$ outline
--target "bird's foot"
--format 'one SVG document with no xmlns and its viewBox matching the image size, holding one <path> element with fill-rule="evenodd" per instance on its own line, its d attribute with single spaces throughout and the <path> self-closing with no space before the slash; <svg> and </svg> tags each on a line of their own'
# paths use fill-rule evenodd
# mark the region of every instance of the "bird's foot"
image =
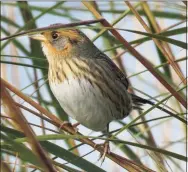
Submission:
<svg viewBox="0 0 188 172">
<path fill-rule="evenodd" d="M 99 147 L 103 147 L 103 152 L 100 153 L 100 157 L 99 157 L 98 161 L 101 160 L 101 166 L 103 162 L 104 162 L 106 154 L 109 154 L 110 152 L 109 141 L 108 140 L 106 141 L 102 144 L 97 144 L 93 147 L 96 149 Z"/>
<path fill-rule="evenodd" d="M 81 123 L 76 122 L 78 123 L 72 124 L 70 122 L 66 121 L 64 121 L 59 128 L 59 130 L 64 126 L 66 126 L 73 127 L 75 131 L 76 134 L 78 131 L 78 129 L 76 127 Z"/>
</svg>

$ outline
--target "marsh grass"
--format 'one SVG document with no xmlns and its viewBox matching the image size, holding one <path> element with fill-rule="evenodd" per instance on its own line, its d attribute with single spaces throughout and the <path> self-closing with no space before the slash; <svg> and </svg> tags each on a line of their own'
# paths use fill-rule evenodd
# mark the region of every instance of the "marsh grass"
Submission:
<svg viewBox="0 0 188 172">
<path fill-rule="evenodd" d="M 6 172 L 13 171 L 69 171 L 73 172 L 86 171 L 90 172 L 115 171 L 154 171 L 186 171 L 186 123 L 186 88 L 187 81 L 186 70 L 186 50 L 187 46 L 186 37 L 187 32 L 186 17 L 186 2 L 177 3 L 155 2 L 117 2 L 113 1 L 107 2 L 69 2 L 63 1 L 58 3 L 26 2 L 17 2 L 11 3 L 1 2 L 1 118 L 1 170 Z M 57 16 L 63 25 L 65 21 L 71 23 L 68 27 L 77 27 L 88 33 L 92 41 L 103 51 L 108 54 L 125 74 L 130 81 L 130 91 L 156 102 L 155 106 L 144 106 L 143 110 L 133 111 L 125 120 L 113 122 L 111 132 L 113 137 L 109 138 L 112 153 L 106 155 L 106 159 L 102 166 L 98 160 L 98 152 L 103 153 L 101 147 L 95 149 L 95 143 L 101 142 L 108 139 L 99 133 L 94 133 L 80 125 L 78 134 L 71 126 L 62 126 L 63 121 L 76 122 L 70 119 L 60 106 L 50 90 L 47 79 L 48 64 L 42 52 L 39 42 L 27 38 L 28 32 L 37 32 L 38 24 L 43 22 L 48 23 L 48 18 L 56 19 Z M 157 105 L 164 107 L 178 116 L 172 116 L 156 109 Z M 63 29 L 64 25 L 57 29 Z M 47 30 L 52 28 L 46 26 Z M 86 16 L 83 21 L 83 15 Z"/>
</svg>

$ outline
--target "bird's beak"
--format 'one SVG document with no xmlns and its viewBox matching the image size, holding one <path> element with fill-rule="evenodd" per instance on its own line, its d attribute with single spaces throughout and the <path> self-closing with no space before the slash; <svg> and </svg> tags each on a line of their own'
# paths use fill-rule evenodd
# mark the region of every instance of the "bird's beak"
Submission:
<svg viewBox="0 0 188 172">
<path fill-rule="evenodd" d="M 34 35 L 29 35 L 30 38 L 41 41 L 46 41 L 45 35 L 44 37 L 42 34 L 32 34 Z"/>
</svg>

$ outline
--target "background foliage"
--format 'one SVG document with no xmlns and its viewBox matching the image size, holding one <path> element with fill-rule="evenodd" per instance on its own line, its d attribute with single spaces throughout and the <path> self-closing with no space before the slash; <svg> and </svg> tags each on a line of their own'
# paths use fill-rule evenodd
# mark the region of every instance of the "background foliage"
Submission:
<svg viewBox="0 0 188 172">
<path fill-rule="evenodd" d="M 80 27 L 83 32 L 87 34 L 97 47 L 110 56 L 128 78 L 131 86 L 129 90 L 144 98 L 149 99 L 156 103 L 156 106 L 144 106 L 142 110 L 132 112 L 128 117 L 121 121 L 114 121 L 110 126 L 113 136 L 110 140 L 112 154 L 108 154 L 103 164 L 98 160 L 100 149 L 94 150 L 95 143 L 100 143 L 104 142 L 105 137 L 82 126 L 77 127 L 82 135 L 75 134 L 72 127 L 66 127 L 60 130 L 61 125 L 63 121 L 77 122 L 68 117 L 58 103 L 51 92 L 47 81 L 48 63 L 41 50 L 40 43 L 30 39 L 26 36 L 6 40 L 1 42 L 1 89 L 2 100 L 1 105 L 1 165 L 2 171 L 69 171 L 73 172 L 84 171 L 131 171 L 186 171 L 186 118 L 185 114 L 186 94 L 186 50 L 187 46 L 186 39 L 187 30 L 186 11 L 186 2 L 173 3 L 165 2 L 142 2 L 126 3 L 122 1 L 98 2 L 63 2 L 1 2 L 1 38 L 23 31 L 56 23 L 67 23 L 104 18 L 105 22 Z M 155 108 L 159 105 L 166 108 L 175 114 L 173 117 Z M 113 26 L 116 30 L 106 30 Z"/>
</svg>

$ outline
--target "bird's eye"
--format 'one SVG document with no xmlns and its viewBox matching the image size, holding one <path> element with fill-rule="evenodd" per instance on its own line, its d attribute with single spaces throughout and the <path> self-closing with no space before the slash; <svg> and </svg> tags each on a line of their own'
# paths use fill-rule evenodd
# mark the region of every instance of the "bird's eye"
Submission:
<svg viewBox="0 0 188 172">
<path fill-rule="evenodd" d="M 59 34 L 56 32 L 52 32 L 52 39 L 55 40 L 59 37 Z"/>
</svg>

